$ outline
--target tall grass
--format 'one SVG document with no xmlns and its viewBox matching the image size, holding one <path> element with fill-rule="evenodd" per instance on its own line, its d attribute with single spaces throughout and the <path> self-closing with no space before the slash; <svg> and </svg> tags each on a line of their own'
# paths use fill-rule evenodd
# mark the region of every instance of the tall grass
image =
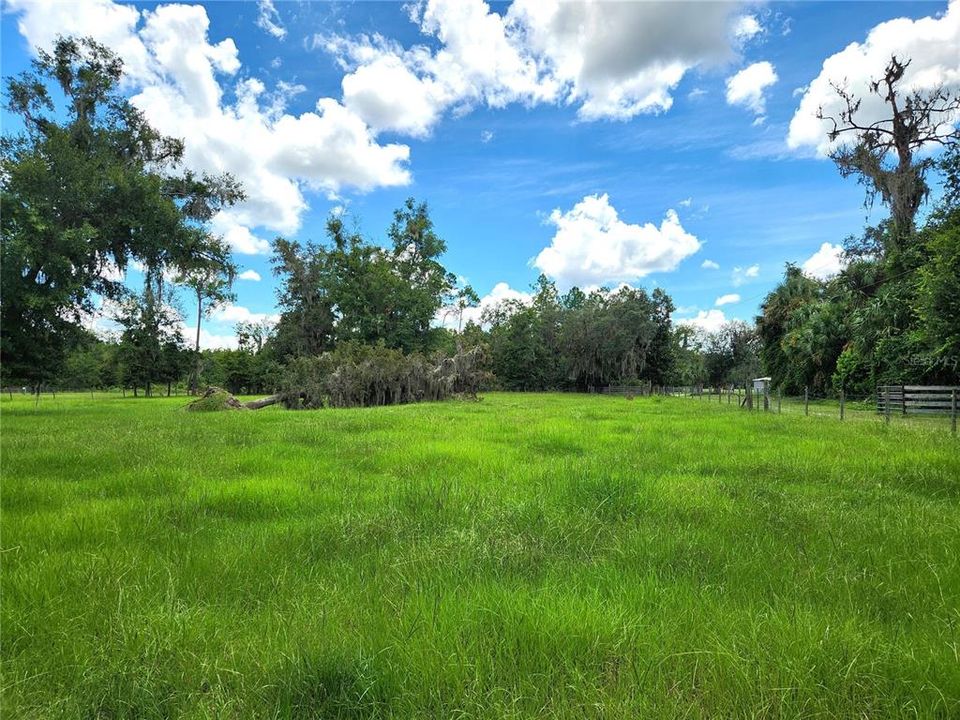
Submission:
<svg viewBox="0 0 960 720">
<path fill-rule="evenodd" d="M 194 414 L 179 411 L 184 399 L 122 399 L 108 396 L 2 400 L 2 713 L 4 718 L 753 717 L 960 717 L 960 444 L 939 426 L 753 413 L 691 399 L 499 394 L 482 401 L 333 411 Z"/>
</svg>

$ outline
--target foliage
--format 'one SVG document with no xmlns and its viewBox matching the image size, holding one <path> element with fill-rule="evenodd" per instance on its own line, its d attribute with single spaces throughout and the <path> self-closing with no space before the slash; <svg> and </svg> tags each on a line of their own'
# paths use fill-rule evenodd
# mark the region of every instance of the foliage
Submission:
<svg viewBox="0 0 960 720">
<path fill-rule="evenodd" d="M 253 395 L 274 392 L 279 386 L 282 368 L 268 351 L 255 352 L 242 348 L 235 350 L 223 349 L 202 351 L 201 356 L 201 365 L 200 386 L 217 386 L 225 388 L 235 394 Z"/>
<path fill-rule="evenodd" d="M 642 380 L 664 385 L 673 376 L 676 348 L 670 316 L 674 308 L 670 297 L 657 288 L 651 297 L 642 289 L 625 286 L 615 291 L 597 290 L 586 295 L 577 287 L 560 297 L 553 282 L 542 275 L 535 285 L 533 299 L 529 306 L 513 299 L 487 311 L 485 321 L 490 323 L 490 346 L 493 372 L 503 389 L 532 390 L 567 388 L 585 389 Z"/>
<path fill-rule="evenodd" d="M 220 238 L 203 233 L 204 243 L 204 250 L 182 265 L 177 278 L 177 283 L 187 288 L 195 298 L 197 307 L 195 340 L 194 344 L 195 366 L 191 381 L 191 389 L 197 390 L 201 369 L 200 344 L 202 319 L 216 306 L 235 299 L 235 294 L 230 290 L 238 269 L 231 258 L 229 246 Z"/>
<path fill-rule="evenodd" d="M 673 365 L 673 371 L 668 379 L 667 384 L 681 386 L 698 386 L 709 382 L 706 366 L 706 360 L 703 346 L 705 340 L 697 330 L 689 325 L 681 324 L 673 330 L 671 341 L 674 356 Z"/>
<path fill-rule="evenodd" d="M 334 310 L 326 284 L 326 255 L 322 248 L 313 244 L 304 245 L 279 237 L 274 240 L 272 260 L 275 273 L 281 280 L 278 292 L 278 303 L 282 312 L 270 344 L 276 356 L 281 359 L 315 355 L 331 348 L 333 344 Z"/>
<path fill-rule="evenodd" d="M 918 270 L 917 291 L 915 302 L 915 313 L 922 321 L 919 333 L 921 342 L 929 351 L 931 366 L 943 372 L 952 372 L 954 377 L 960 378 L 960 204 L 934 218 L 923 235 L 930 260 Z"/>
<path fill-rule="evenodd" d="M 147 395 L 151 394 L 154 383 L 166 383 L 168 388 L 184 374 L 186 357 L 183 351 L 183 337 L 176 322 L 177 316 L 170 303 L 171 298 L 154 298 L 152 285 L 147 284 L 140 295 L 130 294 L 121 301 L 115 319 L 123 329 L 117 350 L 121 384 L 125 387 L 132 387 L 136 395 L 138 388 L 143 388 Z"/>
<path fill-rule="evenodd" d="M 776 289 L 767 295 L 761 306 L 761 314 L 757 319 L 757 330 L 762 344 L 761 357 L 764 368 L 771 378 L 774 386 L 782 388 L 785 393 L 802 393 L 808 378 L 796 374 L 784 344 L 788 333 L 796 327 L 793 321 L 795 313 L 822 297 L 823 287 L 820 282 L 805 275 L 798 266 L 788 264 L 784 279 Z"/>
<path fill-rule="evenodd" d="M 861 238 L 848 238 L 845 244 L 848 264 L 837 277 L 826 283 L 805 276 L 798 268 L 789 265 L 783 281 L 763 302 L 757 325 L 763 344 L 761 354 L 765 368 L 777 385 L 789 393 L 800 393 L 807 386 L 815 393 L 844 391 L 862 396 L 871 395 L 879 384 L 960 384 L 960 212 L 957 205 L 960 156 L 952 151 L 938 161 L 944 183 L 943 199 L 913 236 L 911 243 L 891 253 L 896 225 L 889 220 L 865 229 Z"/>
<path fill-rule="evenodd" d="M 837 90 L 845 106 L 838 118 L 824 118 L 833 122 L 832 141 L 855 135 L 856 143 L 839 146 L 832 156 L 844 176 L 856 173 L 869 189 L 868 199 L 877 194 L 890 209 L 890 218 L 844 242 L 847 267 L 834 279 L 826 283 L 804 276 L 800 269 L 789 265 L 783 281 L 764 301 L 757 323 L 763 344 L 762 359 L 775 384 L 792 393 L 808 387 L 815 392 L 840 391 L 870 396 L 879 383 L 960 383 L 960 283 L 960 212 L 956 211 L 960 190 L 960 131 L 942 118 L 960 107 L 960 98 L 943 91 L 906 93 L 900 85 L 909 62 L 894 57 L 872 89 L 889 107 L 891 118 L 865 126 L 857 120 L 861 101 L 839 86 Z M 936 168 L 944 181 L 942 201 L 918 232 L 915 227 L 917 214 L 929 193 L 927 177 Z M 929 150 L 938 145 L 949 149 L 939 158 Z"/>
<path fill-rule="evenodd" d="M 51 53 L 40 50 L 31 70 L 6 82 L 7 109 L 23 121 L 24 132 L 0 140 L 0 191 L 2 195 L 2 270 L 3 300 L 0 321 L 0 349 L 4 378 L 40 383 L 57 376 L 71 347 L 79 340 L 81 319 L 95 309 L 98 297 L 117 299 L 123 291 L 118 277 L 133 259 L 143 263 L 153 299 L 164 297 L 163 278 L 167 269 L 188 266 L 206 253 L 209 238 L 197 229 L 216 210 L 243 197 L 233 178 L 175 174 L 183 156 L 183 142 L 158 134 L 118 90 L 123 63 L 104 46 L 89 39 L 58 38 Z"/>
<path fill-rule="evenodd" d="M 282 314 L 272 343 L 278 358 L 291 358 L 314 355 L 331 349 L 343 342 L 378 344 L 405 352 L 426 352 L 435 348 L 440 332 L 431 325 L 454 286 L 454 278 L 441 265 L 438 258 L 445 250 L 445 244 L 435 233 L 425 203 L 416 203 L 411 197 L 396 213 L 387 235 L 393 247 L 385 248 L 365 241 L 357 230 L 348 230 L 340 216 L 332 215 L 327 222 L 328 245 L 302 244 L 278 237 L 274 242 L 274 271 L 281 279 L 279 298 Z"/>
<path fill-rule="evenodd" d="M 703 348 L 703 355 L 707 382 L 714 386 L 724 386 L 731 385 L 744 386 L 760 374 L 760 341 L 755 327 L 741 321 L 733 321 L 725 324 L 715 333 L 708 336 Z"/>
</svg>

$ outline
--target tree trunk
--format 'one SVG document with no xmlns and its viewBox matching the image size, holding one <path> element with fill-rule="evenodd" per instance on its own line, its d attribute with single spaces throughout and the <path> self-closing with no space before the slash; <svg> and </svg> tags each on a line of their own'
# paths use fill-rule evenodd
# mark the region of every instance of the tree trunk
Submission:
<svg viewBox="0 0 960 720">
<path fill-rule="evenodd" d="M 244 406 L 249 409 L 254 410 L 260 409 L 280 402 L 281 396 L 279 395 L 272 395 L 261 399 L 245 403 Z"/>
<path fill-rule="evenodd" d="M 195 349 L 196 363 L 191 384 L 191 394 L 196 394 L 198 389 L 199 381 L 199 377 L 201 370 L 200 345 L 200 336 L 202 316 L 202 296 L 199 289 L 197 293 L 198 301 L 198 318 L 195 342 Z"/>
</svg>

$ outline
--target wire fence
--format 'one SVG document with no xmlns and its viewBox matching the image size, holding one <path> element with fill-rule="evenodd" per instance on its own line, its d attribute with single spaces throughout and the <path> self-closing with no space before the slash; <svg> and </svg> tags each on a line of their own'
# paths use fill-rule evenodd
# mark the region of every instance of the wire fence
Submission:
<svg viewBox="0 0 960 720">
<path fill-rule="evenodd" d="M 629 397 L 651 395 L 687 397 L 705 404 L 710 403 L 750 412 L 798 415 L 820 418 L 833 418 L 841 421 L 904 422 L 929 426 L 943 425 L 956 436 L 960 406 L 960 387 L 938 386 L 896 386 L 904 389 L 907 406 L 900 405 L 897 413 L 897 396 L 892 394 L 891 386 L 880 386 L 875 393 L 868 395 L 850 395 L 843 391 L 835 398 L 816 397 L 807 389 L 802 396 L 787 396 L 777 389 L 729 386 L 720 387 L 688 386 L 648 386 L 612 386 L 597 389 L 596 392 Z M 910 402 L 917 402 L 916 409 L 911 409 Z"/>
</svg>

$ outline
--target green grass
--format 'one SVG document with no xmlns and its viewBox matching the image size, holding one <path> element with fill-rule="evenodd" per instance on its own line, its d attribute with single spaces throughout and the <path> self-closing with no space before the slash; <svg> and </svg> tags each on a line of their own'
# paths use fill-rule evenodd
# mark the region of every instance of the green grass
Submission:
<svg viewBox="0 0 960 720">
<path fill-rule="evenodd" d="M 481 401 L 356 410 L 186 413 L 184 400 L 78 396 L 2 399 L 2 714 L 4 718 L 502 718 L 506 717 L 639 718 L 960 717 L 960 443 L 945 424 L 882 423 L 868 414 L 849 420 L 745 412 L 695 399 L 495 394 Z"/>
</svg>

